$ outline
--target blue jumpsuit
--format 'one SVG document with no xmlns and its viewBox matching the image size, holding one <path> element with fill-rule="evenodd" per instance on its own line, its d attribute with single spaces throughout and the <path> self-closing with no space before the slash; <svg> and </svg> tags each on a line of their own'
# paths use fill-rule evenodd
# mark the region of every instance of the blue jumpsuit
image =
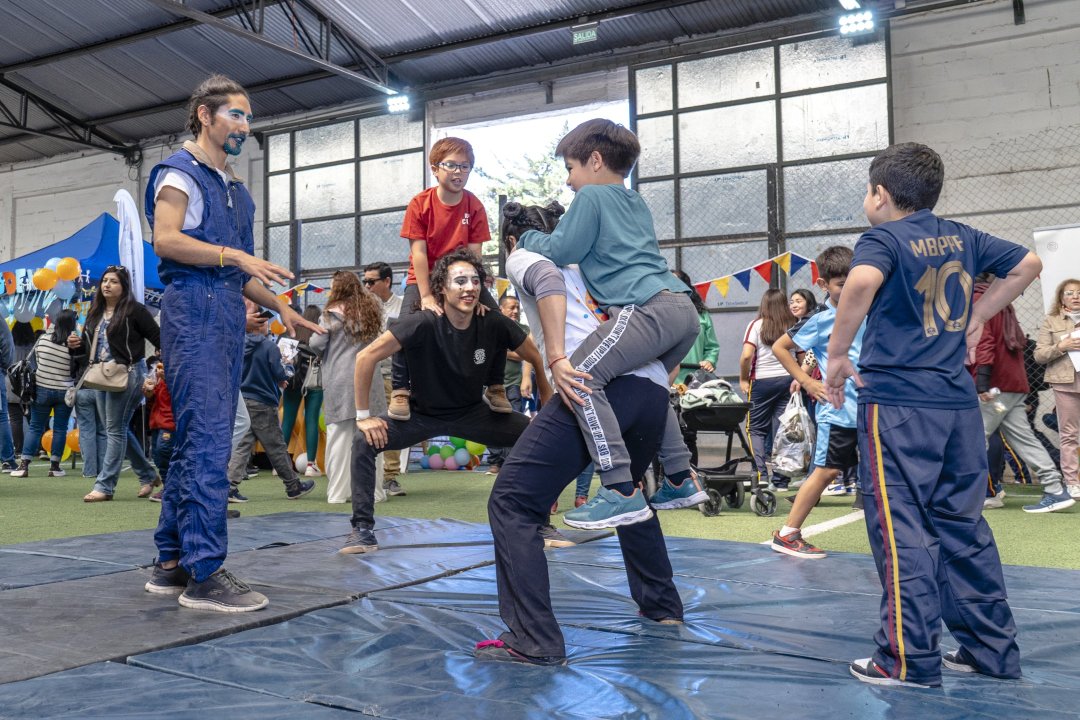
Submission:
<svg viewBox="0 0 1080 720">
<path fill-rule="evenodd" d="M 231 450 L 231 438 L 238 397 L 246 318 L 241 293 L 248 276 L 235 267 L 192 266 L 162 259 L 158 272 L 166 285 L 161 308 L 161 337 L 166 381 L 171 393 L 176 426 L 173 453 L 166 480 L 159 522 L 155 535 L 159 563 L 177 559 L 196 582 L 202 582 L 222 565 L 227 554 L 226 510 L 229 487 L 226 472 Z M 145 213 L 152 230 L 154 224 L 155 186 L 159 173 L 172 168 L 189 174 L 201 189 L 204 203 L 201 225 L 183 233 L 200 241 L 253 253 L 254 202 L 244 184 L 233 177 L 227 184 L 216 170 L 195 158 L 190 143 L 152 169 L 147 188 Z"/>
</svg>

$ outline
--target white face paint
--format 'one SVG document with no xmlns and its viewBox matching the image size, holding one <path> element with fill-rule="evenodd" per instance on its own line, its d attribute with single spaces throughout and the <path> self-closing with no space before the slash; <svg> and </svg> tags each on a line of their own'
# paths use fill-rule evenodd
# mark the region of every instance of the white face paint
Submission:
<svg viewBox="0 0 1080 720">
<path fill-rule="evenodd" d="M 453 306 L 465 311 L 470 310 L 478 300 L 480 291 L 482 287 L 482 282 L 478 273 L 471 263 L 463 262 L 456 262 L 447 269 L 447 279 L 445 291 L 447 305 Z"/>
</svg>

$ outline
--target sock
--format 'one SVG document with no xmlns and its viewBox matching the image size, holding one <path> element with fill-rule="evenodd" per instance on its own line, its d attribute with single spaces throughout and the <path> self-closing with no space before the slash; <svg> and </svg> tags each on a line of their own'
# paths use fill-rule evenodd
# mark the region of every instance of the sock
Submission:
<svg viewBox="0 0 1080 720">
<path fill-rule="evenodd" d="M 787 537 L 794 533 L 800 532 L 800 528 L 785 525 L 781 529 L 779 533 L 780 537 Z"/>
<path fill-rule="evenodd" d="M 625 496 L 630 496 L 634 491 L 634 485 L 630 482 L 621 482 L 623 483 L 618 483 L 607 486 L 607 490 L 615 491 Z"/>
<path fill-rule="evenodd" d="M 680 485 L 692 475 L 690 469 L 675 473 L 668 476 L 670 484 L 678 486 Z"/>
</svg>

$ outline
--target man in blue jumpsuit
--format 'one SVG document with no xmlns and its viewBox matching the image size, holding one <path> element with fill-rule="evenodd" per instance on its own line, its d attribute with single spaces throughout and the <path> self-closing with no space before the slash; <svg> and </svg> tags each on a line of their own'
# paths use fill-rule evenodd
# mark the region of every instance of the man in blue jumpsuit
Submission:
<svg viewBox="0 0 1080 720">
<path fill-rule="evenodd" d="M 179 604 L 189 608 L 227 612 L 242 612 L 263 609 L 269 601 L 222 568 L 227 552 L 227 469 L 240 380 L 245 327 L 244 296 L 267 308 L 276 308 L 290 333 L 295 325 L 305 325 L 319 332 L 275 296 L 263 283 L 282 283 L 293 276 L 286 269 L 253 256 L 254 203 L 246 187 L 226 163 L 226 157 L 239 155 L 250 128 L 251 110 L 246 90 L 230 79 L 215 74 L 202 83 L 190 98 L 188 128 L 196 139 L 153 168 L 148 182 L 145 206 L 157 255 L 161 258 L 159 273 L 166 286 L 161 309 L 162 349 L 176 423 L 174 450 L 167 478 L 155 541 L 159 555 L 146 591 L 161 594 L 179 594 Z"/>
<path fill-rule="evenodd" d="M 1042 268 L 1039 258 L 1022 247 L 931 213 L 943 185 L 944 165 L 934 150 L 912 142 L 888 147 L 872 160 L 864 208 L 872 228 L 859 237 L 829 344 L 828 391 L 833 405 L 841 407 L 845 378 L 854 376 L 858 390 L 859 481 L 863 495 L 868 536 L 883 589 L 874 656 L 851 662 L 850 671 L 860 682 L 932 688 L 941 685 L 941 667 L 1000 678 L 1020 677 L 1016 627 L 1007 600 L 1000 559 L 990 527 L 981 515 L 987 475 L 985 440 L 975 385 L 964 364 L 967 347 L 976 348 L 983 325 L 1028 286 Z M 974 277 L 985 270 L 999 277 L 974 308 L 971 303 Z M 864 318 L 866 322 L 858 374 L 848 356 L 849 346 Z M 961 647 L 943 655 L 938 647 L 943 621 Z"/>
</svg>

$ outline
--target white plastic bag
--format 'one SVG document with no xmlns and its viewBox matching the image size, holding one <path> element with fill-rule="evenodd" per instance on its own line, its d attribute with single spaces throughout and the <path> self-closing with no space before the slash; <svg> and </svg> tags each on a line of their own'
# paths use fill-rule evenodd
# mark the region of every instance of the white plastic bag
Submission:
<svg viewBox="0 0 1080 720">
<path fill-rule="evenodd" d="M 772 459 L 775 471 L 789 477 L 804 474 L 808 468 L 812 457 L 815 438 L 815 431 L 799 391 L 792 394 L 786 409 L 780 418 L 780 423 L 774 443 L 774 454 Z"/>
</svg>

